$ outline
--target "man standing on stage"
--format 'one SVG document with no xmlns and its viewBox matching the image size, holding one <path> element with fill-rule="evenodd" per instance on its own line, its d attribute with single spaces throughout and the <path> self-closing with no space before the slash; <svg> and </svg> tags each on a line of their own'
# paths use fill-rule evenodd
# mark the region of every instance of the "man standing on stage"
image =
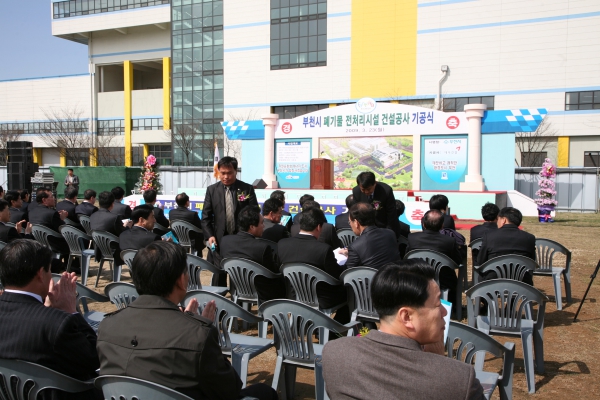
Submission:
<svg viewBox="0 0 600 400">
<path fill-rule="evenodd" d="M 352 194 L 355 202 L 358 203 L 363 202 L 371 204 L 376 211 L 376 220 L 377 226 L 391 229 L 395 233 L 397 238 L 400 234 L 400 228 L 397 214 L 395 206 L 395 199 L 391 186 L 381 182 L 376 182 L 374 172 L 362 172 L 357 177 L 357 186 L 353 188 Z"/>
<path fill-rule="evenodd" d="M 241 209 L 249 205 L 259 206 L 252 185 L 236 179 L 238 164 L 237 159 L 227 156 L 220 159 L 217 165 L 220 181 L 207 187 L 202 213 L 202 226 L 209 250 L 209 260 L 216 265 L 220 264 L 219 244 L 223 236 L 238 233 L 238 214 Z M 213 282 L 217 277 L 220 286 L 226 286 L 226 273 L 213 276 Z"/>
<path fill-rule="evenodd" d="M 78 176 L 74 175 L 73 171 L 74 170 L 70 168 L 69 167 L 67 176 L 65 178 L 64 184 L 66 188 L 74 188 L 78 189 L 79 187 L 79 180 Z"/>
</svg>

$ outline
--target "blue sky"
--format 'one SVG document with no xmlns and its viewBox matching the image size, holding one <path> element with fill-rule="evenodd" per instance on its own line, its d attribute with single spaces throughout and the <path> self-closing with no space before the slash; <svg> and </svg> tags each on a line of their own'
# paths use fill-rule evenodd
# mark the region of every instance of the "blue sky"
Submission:
<svg viewBox="0 0 600 400">
<path fill-rule="evenodd" d="M 87 73 L 88 69 L 87 46 L 52 36 L 51 31 L 51 0 L 0 0 L 0 64 L 0 80 Z"/>
</svg>

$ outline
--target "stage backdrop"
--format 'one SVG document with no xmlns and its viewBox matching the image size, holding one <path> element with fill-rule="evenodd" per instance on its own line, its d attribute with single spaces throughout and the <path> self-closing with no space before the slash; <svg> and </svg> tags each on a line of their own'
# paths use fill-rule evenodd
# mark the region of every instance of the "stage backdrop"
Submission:
<svg viewBox="0 0 600 400">
<path fill-rule="evenodd" d="M 422 136 L 421 152 L 421 190 L 459 190 L 459 184 L 463 181 L 467 171 L 467 135 L 447 135 L 445 136 Z"/>
<path fill-rule="evenodd" d="M 275 173 L 279 184 L 281 188 L 306 188 L 310 187 L 310 173 L 311 145 L 311 139 L 282 140 L 280 139 L 275 142 Z"/>
</svg>

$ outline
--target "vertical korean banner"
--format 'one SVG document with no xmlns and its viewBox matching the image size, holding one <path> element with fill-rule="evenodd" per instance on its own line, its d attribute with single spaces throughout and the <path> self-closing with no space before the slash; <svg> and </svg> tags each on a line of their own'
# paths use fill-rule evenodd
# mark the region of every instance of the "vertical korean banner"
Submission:
<svg viewBox="0 0 600 400">
<path fill-rule="evenodd" d="M 467 171 L 467 135 L 454 135 L 452 136 L 422 136 L 421 172 L 421 190 L 459 190 L 459 184 L 463 181 Z"/>
<path fill-rule="evenodd" d="M 310 188 L 310 170 L 311 148 L 311 139 L 281 140 L 276 140 L 275 157 L 275 173 L 279 184 L 281 188 Z"/>
</svg>

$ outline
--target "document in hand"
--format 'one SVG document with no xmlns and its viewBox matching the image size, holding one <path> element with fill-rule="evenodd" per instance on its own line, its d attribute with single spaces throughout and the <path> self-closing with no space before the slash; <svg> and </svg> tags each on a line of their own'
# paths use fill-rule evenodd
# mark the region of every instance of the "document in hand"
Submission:
<svg viewBox="0 0 600 400">
<path fill-rule="evenodd" d="M 340 248 L 338 248 L 334 250 L 334 254 L 338 264 L 339 266 L 345 265 L 345 264 L 347 260 L 347 256 L 344 255 L 339 253 Z"/>
<path fill-rule="evenodd" d="M 177 239 L 174 234 L 170 231 L 160 237 L 164 239 L 165 240 L 169 240 L 167 239 L 171 238 L 173 243 L 179 243 Z"/>
<path fill-rule="evenodd" d="M 445 325 L 444 338 L 444 342 L 445 344 L 447 339 L 448 333 L 450 320 L 450 316 L 452 307 L 452 303 L 442 299 L 441 301 L 442 305 L 446 310 L 448 314 L 444 317 Z"/>
<path fill-rule="evenodd" d="M 291 218 L 291 216 L 283 215 L 285 216 L 282 216 L 280 221 L 280 225 L 285 226 L 286 226 L 288 222 Z"/>
</svg>

